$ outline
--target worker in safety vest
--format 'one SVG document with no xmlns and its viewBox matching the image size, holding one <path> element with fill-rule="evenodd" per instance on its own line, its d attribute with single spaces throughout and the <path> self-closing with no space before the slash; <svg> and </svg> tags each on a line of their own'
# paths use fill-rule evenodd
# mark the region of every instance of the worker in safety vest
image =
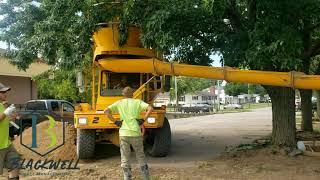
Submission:
<svg viewBox="0 0 320 180">
<path fill-rule="evenodd" d="M 153 108 L 148 104 L 138 99 L 133 99 L 133 89 L 130 87 L 126 87 L 121 91 L 125 99 L 120 100 L 109 106 L 105 109 L 105 113 L 107 114 L 109 119 L 115 123 L 119 127 L 120 127 L 119 131 L 120 141 L 121 161 L 121 165 L 123 172 L 125 180 L 128 180 L 132 178 L 131 166 L 129 160 L 131 152 L 130 146 L 132 146 L 136 154 L 137 161 L 139 162 L 144 180 L 149 180 L 150 178 L 148 166 L 146 162 L 144 151 L 143 142 L 144 127 L 143 124 L 153 110 Z M 112 113 L 120 113 L 120 120 L 115 120 L 112 115 Z M 146 111 L 147 111 L 144 116 L 144 119 L 140 119 L 140 113 Z"/>
<path fill-rule="evenodd" d="M 20 159 L 20 155 L 17 152 L 13 146 L 9 138 L 9 129 L 10 119 L 15 119 L 15 109 L 14 105 L 7 107 L 6 103 L 6 99 L 7 93 L 10 89 L 10 87 L 7 87 L 0 83 L 0 175 L 4 174 L 3 173 L 3 168 L 7 168 L 9 172 L 9 176 L 8 179 L 13 180 L 18 180 L 19 178 Z"/>
</svg>

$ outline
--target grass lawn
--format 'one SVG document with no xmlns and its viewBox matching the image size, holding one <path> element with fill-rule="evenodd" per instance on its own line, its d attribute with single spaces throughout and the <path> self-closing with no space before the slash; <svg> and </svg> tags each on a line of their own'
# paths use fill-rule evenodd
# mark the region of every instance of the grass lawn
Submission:
<svg viewBox="0 0 320 180">
<path fill-rule="evenodd" d="M 315 117 L 311 118 L 313 119 L 313 128 L 314 132 L 316 132 L 320 133 L 320 123 Z M 301 112 L 297 112 L 296 115 L 296 127 L 299 131 L 301 128 L 301 120 L 302 122 Z"/>
<path fill-rule="evenodd" d="M 260 108 L 271 107 L 271 103 L 252 103 L 248 104 L 244 104 L 243 106 L 243 109 L 256 109 Z"/>
</svg>

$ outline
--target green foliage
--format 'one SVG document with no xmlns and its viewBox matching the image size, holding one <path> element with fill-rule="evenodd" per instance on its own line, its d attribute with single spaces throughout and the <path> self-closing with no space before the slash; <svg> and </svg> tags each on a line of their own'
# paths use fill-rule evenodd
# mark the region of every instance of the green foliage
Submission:
<svg viewBox="0 0 320 180">
<path fill-rule="evenodd" d="M 318 0 L 285 0 L 281 1 L 255 0 L 216 0 L 176 1 L 166 0 L 140 1 L 128 0 L 128 6 L 126 6 L 126 15 L 124 21 L 133 24 L 137 24 L 142 27 L 143 33 L 141 37 L 145 45 L 163 50 L 166 53 L 174 53 L 180 61 L 192 64 L 210 64 L 210 60 L 206 59 L 212 52 L 220 52 L 223 57 L 224 64 L 229 66 L 238 67 L 244 67 L 250 69 L 286 71 L 295 70 L 302 70 L 303 64 L 305 60 L 320 53 L 319 48 L 314 48 L 320 45 L 319 33 L 320 27 L 320 4 Z"/>
<path fill-rule="evenodd" d="M 151 47 L 160 50 L 166 54 L 170 54 L 175 53 L 175 59 L 180 59 L 180 62 L 195 64 L 209 65 L 212 62 L 209 56 L 213 53 L 212 49 L 213 45 L 213 36 L 205 31 L 201 32 L 201 29 L 211 29 L 214 25 L 210 23 L 209 14 L 205 11 L 200 10 L 203 2 L 199 0 L 195 1 L 173 1 L 165 0 L 137 1 L 129 0 L 124 3 L 112 3 L 114 0 L 85 0 L 81 1 L 71 0 L 60 0 L 50 1 L 46 0 L 30 1 L 21 1 L 10 0 L 1 3 L 0 10 L 0 14 L 4 17 L 0 22 L 0 40 L 6 41 L 13 47 L 8 54 L 13 59 L 12 63 L 16 64 L 19 68 L 24 69 L 36 58 L 41 58 L 51 65 L 57 65 L 61 68 L 70 69 L 78 67 L 81 60 L 85 54 L 91 51 L 90 39 L 92 34 L 96 29 L 99 22 L 108 22 L 114 17 L 119 17 L 120 23 L 120 42 L 122 46 L 127 39 L 127 25 L 132 24 L 141 26 L 142 32 L 141 39 L 145 47 Z"/>
<path fill-rule="evenodd" d="M 79 94 L 78 89 L 76 86 L 76 76 L 75 71 L 56 70 L 54 71 L 49 71 L 38 76 L 34 78 L 37 84 L 39 96 L 40 99 L 61 99 L 66 100 L 72 102 L 82 101 L 85 100 L 89 100 L 90 97 L 89 92 L 81 94 Z"/>
<path fill-rule="evenodd" d="M 228 83 L 225 87 L 225 92 L 227 95 L 236 96 L 242 94 L 247 94 L 248 92 L 248 86 L 247 84 L 235 83 Z"/>
<path fill-rule="evenodd" d="M 59 70 L 57 71 L 50 71 L 38 76 L 34 79 L 36 82 L 38 86 L 39 94 L 39 98 L 44 99 L 62 99 L 67 100 L 73 102 L 77 100 L 77 89 L 75 86 L 75 78 L 72 72 L 66 72 Z"/>
<path fill-rule="evenodd" d="M 70 69 L 78 66 L 82 60 L 83 56 L 91 50 L 91 45 L 90 41 L 92 34 L 95 30 L 98 23 L 110 20 L 117 12 L 121 12 L 111 4 L 109 10 L 106 12 L 106 6 L 95 6 L 96 1 L 92 0 L 85 0 L 81 1 L 75 0 L 57 0 L 53 1 L 45 0 L 24 1 L 8 0 L 5 2 L 1 2 L 0 9 L 0 14 L 4 17 L 0 22 L 0 40 L 6 41 L 13 47 L 8 54 L 14 61 L 12 62 L 22 69 L 26 69 L 35 58 L 41 58 L 51 65 L 57 65 L 61 68 Z"/>
<path fill-rule="evenodd" d="M 200 0 L 191 1 L 187 0 L 171 1 L 173 0 L 158 0 L 140 1 L 128 0 L 124 7 L 125 7 L 124 16 L 122 16 L 121 21 L 127 24 L 135 24 L 141 27 L 142 32 L 141 37 L 142 42 L 145 46 L 154 48 L 168 55 L 174 54 L 176 60 L 183 63 L 194 64 L 209 65 L 212 61 L 209 56 L 217 50 L 214 46 L 214 34 L 210 32 L 214 29 L 216 24 L 212 24 L 210 13 L 204 10 L 203 6 L 204 2 Z"/>
<path fill-rule="evenodd" d="M 212 80 L 200 78 L 184 77 L 177 77 L 178 92 L 178 96 L 185 95 L 183 94 L 191 93 L 202 90 L 208 88 L 213 85 L 214 85 L 214 82 Z"/>
<path fill-rule="evenodd" d="M 21 68 L 26 68 L 34 58 L 41 57 L 50 64 L 57 64 L 63 68 L 70 68 L 77 67 L 83 56 L 90 51 L 90 39 L 99 22 L 108 22 L 114 17 L 119 17 L 121 34 L 121 44 L 125 43 L 127 26 L 131 24 L 140 26 L 142 31 L 141 39 L 145 47 L 150 47 L 160 50 L 167 55 L 174 54 L 176 60 L 183 63 L 209 65 L 211 62 L 210 55 L 216 52 L 222 53 L 224 65 L 253 69 L 287 71 L 294 70 L 302 70 L 304 61 L 313 57 L 320 53 L 319 47 L 320 43 L 320 4 L 318 0 L 284 0 L 280 1 L 258 0 L 193 0 L 155 0 L 137 1 L 133 0 L 117 1 L 123 3 L 110 3 L 114 0 L 85 0 L 81 1 L 71 0 L 60 0 L 50 1 L 46 0 L 30 1 L 22 1 L 8 0 L 1 3 L 0 12 L 4 17 L 0 22 L 1 39 L 10 43 L 14 47 L 9 54 L 15 58 L 14 62 Z"/>
<path fill-rule="evenodd" d="M 225 91 L 227 95 L 236 96 L 242 94 L 254 94 L 265 95 L 266 93 L 266 91 L 262 86 L 258 85 L 251 85 L 239 83 L 228 83 L 225 87 Z"/>
</svg>

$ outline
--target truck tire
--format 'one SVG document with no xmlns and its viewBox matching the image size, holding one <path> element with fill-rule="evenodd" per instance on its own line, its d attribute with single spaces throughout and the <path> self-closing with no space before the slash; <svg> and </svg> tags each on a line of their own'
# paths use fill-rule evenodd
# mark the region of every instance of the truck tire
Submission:
<svg viewBox="0 0 320 180">
<path fill-rule="evenodd" d="M 96 137 L 95 130 L 87 129 L 77 129 L 77 155 L 79 159 L 88 159 L 93 157 L 94 156 L 95 148 L 95 143 Z"/>
<path fill-rule="evenodd" d="M 147 149 L 148 154 L 149 154 L 154 157 L 163 157 L 167 156 L 170 151 L 171 145 L 171 130 L 169 122 L 167 118 L 165 118 L 163 123 L 163 127 L 162 128 L 151 130 L 153 131 L 151 136 L 151 143 L 147 144 L 148 148 Z"/>
</svg>

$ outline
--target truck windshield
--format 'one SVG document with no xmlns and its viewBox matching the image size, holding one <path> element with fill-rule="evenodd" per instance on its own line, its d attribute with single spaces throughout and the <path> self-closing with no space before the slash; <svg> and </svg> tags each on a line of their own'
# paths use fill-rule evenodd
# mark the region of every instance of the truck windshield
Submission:
<svg viewBox="0 0 320 180">
<path fill-rule="evenodd" d="M 127 86 L 129 86 L 134 89 L 138 89 L 140 86 L 140 74 L 136 73 L 115 73 L 104 71 L 103 71 L 101 75 L 101 81 L 100 85 L 101 85 L 100 91 L 101 96 L 122 96 L 122 89 L 126 87 Z"/>
</svg>

